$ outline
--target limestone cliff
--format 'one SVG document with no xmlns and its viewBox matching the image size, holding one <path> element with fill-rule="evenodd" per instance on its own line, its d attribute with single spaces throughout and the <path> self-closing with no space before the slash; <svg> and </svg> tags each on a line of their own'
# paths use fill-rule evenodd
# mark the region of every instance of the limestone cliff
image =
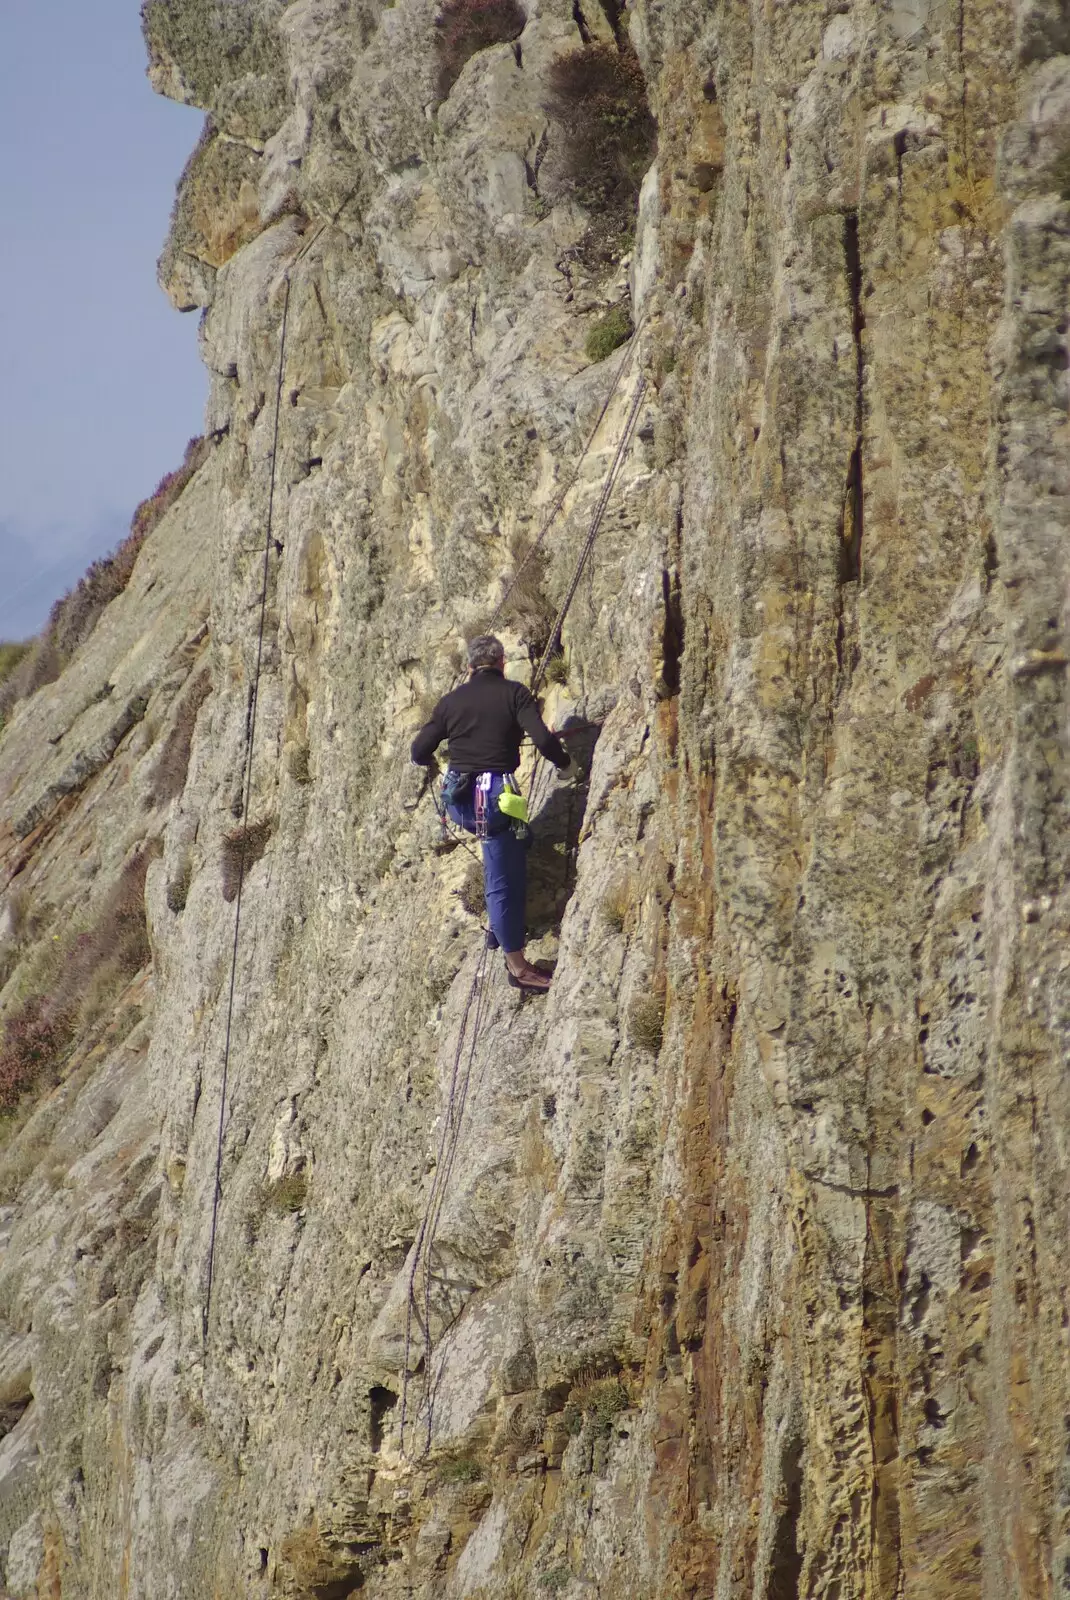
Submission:
<svg viewBox="0 0 1070 1600">
<path fill-rule="evenodd" d="M 821 1600 L 1070 1596 L 1066 1047 L 1070 1035 L 1067 730 L 1068 322 L 1070 315 L 1070 15 L 1063 0 L 606 0 L 508 0 L 466 60 L 480 7 L 421 0 L 146 0 L 152 81 L 210 114 L 181 184 L 160 278 L 178 307 L 202 307 L 210 448 L 63 674 L 15 707 L 0 736 L 4 1049 L 27 1069 L 2 1154 L 0 1557 L 9 1595 L 54 1600 L 526 1596 Z M 577 782 L 539 781 L 530 948 L 558 963 L 549 998 L 524 1002 L 482 952 L 470 856 L 442 850 L 432 803 L 411 788 L 406 745 L 568 484 L 564 506 L 502 613 L 514 675 L 545 640 L 641 379 L 639 427 L 555 659 L 547 720 L 585 724 Z M 604 360 L 589 333 L 621 305 L 638 332 Z M 207 1278 L 219 1128 L 223 1151 L 211 1304 Z M 238 904 L 227 1096 L 220 1102 Z"/>
</svg>

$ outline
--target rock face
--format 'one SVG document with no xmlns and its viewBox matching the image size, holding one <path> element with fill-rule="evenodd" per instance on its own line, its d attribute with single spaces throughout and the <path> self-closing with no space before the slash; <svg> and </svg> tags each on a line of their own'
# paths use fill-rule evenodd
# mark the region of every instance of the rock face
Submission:
<svg viewBox="0 0 1070 1600">
<path fill-rule="evenodd" d="M 1066 1047 L 1070 1033 L 1067 631 L 1070 21 L 1060 0 L 890 0 L 529 5 L 521 34 L 473 52 L 442 101 L 431 0 L 146 0 L 152 81 L 211 114 L 181 186 L 160 277 L 179 307 L 202 306 L 212 449 L 63 676 L 17 708 L 0 738 L 5 1015 L 59 979 L 47 948 L 93 926 L 131 859 L 141 861 L 152 959 L 77 1034 L 6 1136 L 0 1302 L 0 1561 L 18 1600 L 537 1596 L 737 1599 L 1070 1596 Z M 523 1001 L 483 949 L 469 852 L 447 849 L 405 766 L 411 734 L 459 671 L 461 638 L 485 625 L 562 491 L 564 505 L 498 616 L 516 676 L 545 641 L 642 379 L 637 433 L 565 626 L 546 715 L 577 722 L 578 780 L 538 779 L 529 949 L 558 961 L 549 998 Z M 615 145 L 596 183 L 575 152 L 606 129 L 547 109 L 565 52 L 635 52 L 657 127 L 630 243 L 607 223 L 605 195 L 634 175 Z M 586 334 L 628 297 L 637 336 L 602 362 L 585 355 Z"/>
</svg>

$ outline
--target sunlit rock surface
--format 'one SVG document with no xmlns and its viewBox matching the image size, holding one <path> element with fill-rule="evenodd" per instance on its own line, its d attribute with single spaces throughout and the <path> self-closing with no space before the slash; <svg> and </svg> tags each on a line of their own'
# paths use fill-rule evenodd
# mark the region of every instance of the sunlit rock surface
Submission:
<svg viewBox="0 0 1070 1600">
<path fill-rule="evenodd" d="M 10 1595 L 60 1600 L 380 1597 L 1022 1600 L 1070 1594 L 1066 1056 L 1070 1009 L 1067 623 L 1070 24 L 1056 0 L 639 4 L 623 14 L 532 3 L 521 37 L 477 52 L 438 105 L 435 9 L 429 2 L 147 0 L 152 82 L 212 118 L 183 179 L 160 278 L 178 306 L 202 306 L 212 450 L 145 544 L 131 580 L 57 681 L 18 706 L 0 735 L 1 1003 L 9 1017 L 48 975 L 47 945 L 93 923 L 126 862 L 147 843 L 150 962 L 76 1038 L 60 1071 L 12 1121 L 0 1161 L 0 1560 Z M 523 1002 L 482 944 L 465 850 L 437 853 L 438 821 L 406 770 L 408 742 L 578 466 L 563 510 L 500 625 L 520 676 L 565 590 L 641 377 L 638 430 L 567 622 L 546 716 L 580 723 L 577 781 L 540 778 L 531 866 L 531 953 L 558 962 L 549 998 Z M 636 191 L 637 235 L 592 264 L 589 214 L 567 190 L 568 128 L 545 111 L 555 57 L 615 42 L 636 49 L 657 123 L 657 157 Z M 235 913 L 233 868 L 254 683 L 249 862 L 242 889 L 211 1303 L 206 1294 Z M 592 365 L 585 335 L 629 295 L 636 339 Z"/>
</svg>

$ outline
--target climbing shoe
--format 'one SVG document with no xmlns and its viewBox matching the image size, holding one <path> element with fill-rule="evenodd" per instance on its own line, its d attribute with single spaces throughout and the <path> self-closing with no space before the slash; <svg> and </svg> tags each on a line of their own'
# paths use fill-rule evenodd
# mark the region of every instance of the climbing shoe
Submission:
<svg viewBox="0 0 1070 1600">
<path fill-rule="evenodd" d="M 524 992 L 535 994 L 543 994 L 547 992 L 550 986 L 552 975 L 536 967 L 531 967 L 520 975 L 514 974 L 507 966 L 506 973 L 509 985 Z"/>
</svg>

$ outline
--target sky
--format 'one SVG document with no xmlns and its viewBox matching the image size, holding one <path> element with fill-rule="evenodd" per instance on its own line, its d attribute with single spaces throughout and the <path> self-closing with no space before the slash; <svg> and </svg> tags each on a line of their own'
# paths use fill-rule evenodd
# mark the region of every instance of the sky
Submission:
<svg viewBox="0 0 1070 1600">
<path fill-rule="evenodd" d="M 155 96 L 146 79 L 138 0 L 7 0 L 0 11 L 0 240 L 0 640 L 27 637 L 43 624 L 53 600 L 70 588 L 93 559 L 110 551 L 123 538 L 136 505 L 181 460 L 187 439 L 201 430 L 208 380 L 197 353 L 197 315 L 176 313 L 155 281 L 155 264 L 165 237 L 177 179 L 201 129 L 202 114 Z"/>
</svg>

